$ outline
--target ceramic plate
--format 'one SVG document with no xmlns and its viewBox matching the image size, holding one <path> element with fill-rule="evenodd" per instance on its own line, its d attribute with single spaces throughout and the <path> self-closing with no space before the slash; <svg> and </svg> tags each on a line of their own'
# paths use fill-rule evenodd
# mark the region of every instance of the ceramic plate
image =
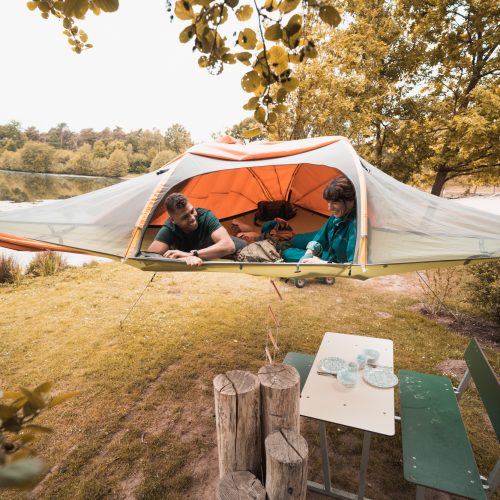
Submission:
<svg viewBox="0 0 500 500">
<path fill-rule="evenodd" d="M 376 387 L 385 388 L 389 388 L 393 387 L 398 384 L 398 377 L 391 371 L 385 368 L 372 368 L 370 369 L 366 369 L 363 373 L 363 378 L 367 383 Z"/>
<path fill-rule="evenodd" d="M 341 358 L 335 357 L 329 357 L 321 360 L 319 364 L 319 370 L 335 375 L 341 370 L 347 368 L 347 362 Z"/>
</svg>

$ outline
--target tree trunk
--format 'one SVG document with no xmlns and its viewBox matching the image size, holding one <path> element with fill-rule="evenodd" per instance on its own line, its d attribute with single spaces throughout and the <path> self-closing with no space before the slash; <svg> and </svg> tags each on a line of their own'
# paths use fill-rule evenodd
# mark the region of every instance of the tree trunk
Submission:
<svg viewBox="0 0 500 500">
<path fill-rule="evenodd" d="M 447 172 L 444 170 L 440 168 L 437 172 L 435 180 L 431 190 L 431 194 L 438 196 L 441 196 L 442 191 L 445 183 L 446 183 L 447 179 Z"/>
<path fill-rule="evenodd" d="M 219 473 L 222 478 L 226 473 L 236 471 L 249 471 L 258 476 L 261 470 L 260 403 L 260 385 L 257 377 L 249 372 L 235 370 L 216 376 L 213 382 L 214 386 L 217 438 L 219 457 Z"/>
<path fill-rule="evenodd" d="M 293 366 L 281 364 L 273 364 L 261 368 L 258 373 L 261 389 L 261 411 L 262 415 L 261 424 L 263 442 L 268 435 L 277 430 L 284 429 L 290 429 L 300 433 L 300 410 L 299 406 L 300 398 L 300 377 L 298 371 Z"/>
<path fill-rule="evenodd" d="M 307 443 L 301 435 L 294 431 L 284 429 L 273 433 L 268 436 L 265 441 L 266 457 L 266 492 L 269 500 L 305 500 L 307 491 L 307 478 L 308 448 Z"/>
<path fill-rule="evenodd" d="M 219 480 L 216 499 L 219 500 L 266 500 L 266 493 L 262 484 L 254 475 L 247 471 L 229 472 L 224 477 Z"/>
</svg>

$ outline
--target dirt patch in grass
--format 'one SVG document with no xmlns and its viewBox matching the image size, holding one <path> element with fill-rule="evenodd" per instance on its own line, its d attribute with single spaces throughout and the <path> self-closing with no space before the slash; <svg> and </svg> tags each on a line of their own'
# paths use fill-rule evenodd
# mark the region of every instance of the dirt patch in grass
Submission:
<svg viewBox="0 0 500 500">
<path fill-rule="evenodd" d="M 500 326 L 496 323 L 488 319 L 461 312 L 458 316 L 448 311 L 442 311 L 437 314 L 432 315 L 428 313 L 422 304 L 414 304 L 413 309 L 448 329 L 469 338 L 476 338 L 481 345 L 497 349 L 500 349 Z"/>
</svg>

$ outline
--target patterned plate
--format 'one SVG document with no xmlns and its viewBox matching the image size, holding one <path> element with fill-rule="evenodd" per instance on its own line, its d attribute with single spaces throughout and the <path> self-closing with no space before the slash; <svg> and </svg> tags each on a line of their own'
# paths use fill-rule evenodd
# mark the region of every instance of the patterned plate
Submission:
<svg viewBox="0 0 500 500">
<path fill-rule="evenodd" d="M 389 388 L 393 387 L 398 384 L 398 377 L 391 371 L 386 368 L 369 368 L 364 370 L 363 375 L 364 380 L 369 384 L 376 387 L 383 388 Z"/>
<path fill-rule="evenodd" d="M 341 358 L 335 357 L 328 357 L 321 360 L 319 364 L 319 370 L 335 375 L 341 370 L 347 368 L 347 362 Z"/>
</svg>

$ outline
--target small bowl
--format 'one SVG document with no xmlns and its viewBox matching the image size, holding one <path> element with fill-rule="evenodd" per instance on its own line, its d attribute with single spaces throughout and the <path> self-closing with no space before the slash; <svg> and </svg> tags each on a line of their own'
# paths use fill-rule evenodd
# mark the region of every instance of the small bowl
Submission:
<svg viewBox="0 0 500 500">
<path fill-rule="evenodd" d="M 370 364 L 375 364 L 378 360 L 380 354 L 377 350 L 373 349 L 365 349 L 363 352 L 366 358 L 366 362 Z"/>
</svg>

